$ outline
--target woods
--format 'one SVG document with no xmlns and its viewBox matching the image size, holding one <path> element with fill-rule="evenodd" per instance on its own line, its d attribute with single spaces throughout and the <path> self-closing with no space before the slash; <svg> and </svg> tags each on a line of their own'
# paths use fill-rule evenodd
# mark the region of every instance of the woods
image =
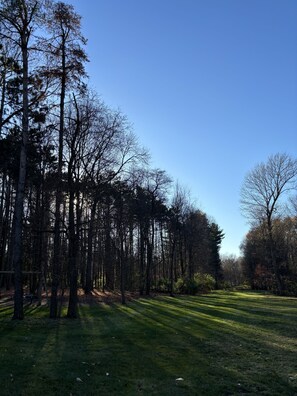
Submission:
<svg viewBox="0 0 297 396">
<path fill-rule="evenodd" d="M 66 291 L 68 298 L 68 317 L 77 318 L 77 292 L 79 287 L 89 294 L 94 287 L 108 291 L 120 290 L 124 305 L 126 290 L 149 295 L 153 289 L 173 293 L 174 285 L 178 280 L 191 281 L 198 272 L 212 275 L 217 285 L 221 279 L 219 249 L 224 232 L 207 215 L 193 205 L 180 186 L 172 187 L 172 180 L 164 170 L 150 168 L 148 152 L 141 147 L 127 119 L 121 112 L 110 109 L 88 86 L 85 64 L 88 60 L 85 50 L 86 39 L 81 34 L 80 17 L 72 6 L 61 2 L 34 0 L 6 0 L 1 3 L 0 15 L 1 55 L 1 86 L 0 241 L 0 287 L 14 288 L 14 319 L 23 319 L 23 291 L 40 297 L 44 292 L 50 299 L 49 316 L 54 319 L 60 315 L 59 304 Z"/>
<path fill-rule="evenodd" d="M 49 316 L 56 319 L 61 313 L 61 302 L 65 296 L 68 302 L 67 318 L 77 318 L 78 289 L 89 295 L 95 288 L 104 291 L 118 291 L 121 295 L 121 302 L 125 304 L 127 291 L 149 296 L 152 292 L 165 292 L 173 296 L 175 292 L 191 294 L 210 288 L 234 287 L 245 282 L 253 288 L 270 290 L 279 294 L 296 295 L 296 201 L 295 197 L 297 168 L 296 160 L 288 155 L 279 153 L 271 156 L 266 163 L 259 164 L 246 176 L 241 193 L 241 208 L 252 226 L 242 244 L 242 258 L 221 258 L 219 252 L 225 231 L 212 218 L 193 204 L 190 195 L 163 170 L 151 167 L 148 152 L 141 145 L 126 116 L 119 111 L 111 109 L 90 86 L 85 66 L 89 61 L 86 51 L 87 40 L 81 32 L 81 18 L 71 5 L 53 0 L 2 0 L 0 10 L 0 153 L 0 287 L 14 292 L 14 319 L 24 319 L 24 293 L 39 297 L 46 296 L 49 303 Z"/>
</svg>

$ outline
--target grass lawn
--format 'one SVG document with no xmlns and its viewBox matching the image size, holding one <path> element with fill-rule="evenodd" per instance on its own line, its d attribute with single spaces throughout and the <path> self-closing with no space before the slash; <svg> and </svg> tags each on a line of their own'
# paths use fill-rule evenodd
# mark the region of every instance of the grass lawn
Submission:
<svg viewBox="0 0 297 396">
<path fill-rule="evenodd" d="M 126 307 L 116 303 L 106 304 L 80 305 L 80 319 L 74 320 L 65 319 L 51 320 L 47 318 L 48 310 L 44 307 L 28 306 L 24 322 L 10 321 L 12 310 L 0 304 L 0 395 L 42 396 L 49 395 L 183 395 L 297 395 L 297 298 L 282 298 L 266 294 L 247 292 L 215 292 L 204 296 L 171 298 L 166 296 L 132 301 Z"/>
</svg>

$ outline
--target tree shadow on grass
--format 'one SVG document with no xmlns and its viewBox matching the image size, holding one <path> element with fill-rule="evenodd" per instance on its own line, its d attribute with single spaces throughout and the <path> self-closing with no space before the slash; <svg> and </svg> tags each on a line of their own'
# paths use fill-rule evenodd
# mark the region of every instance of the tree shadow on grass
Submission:
<svg viewBox="0 0 297 396">
<path fill-rule="evenodd" d="M 233 394 L 237 388 L 237 375 L 228 375 L 229 383 L 222 383 L 214 380 L 217 376 L 221 378 L 225 370 L 220 368 L 216 369 L 207 363 L 208 355 L 193 349 L 193 345 L 189 342 L 181 344 L 182 339 L 180 335 L 176 337 L 176 329 L 168 326 L 158 326 L 158 320 L 148 317 L 144 311 L 140 300 L 127 306 L 114 305 L 110 314 L 104 314 L 100 320 L 87 320 L 89 332 L 93 333 L 97 325 L 101 327 L 100 342 L 93 339 L 89 346 L 88 356 L 92 359 L 99 362 L 110 375 L 116 378 L 113 387 L 113 391 L 124 395 L 129 394 L 133 395 L 141 392 L 151 395 L 169 395 L 173 394 L 184 395 L 191 395 L 195 394 L 204 395 L 222 395 Z M 104 391 L 108 390 L 106 382 L 109 378 L 103 383 Z M 184 381 L 175 381 L 181 377 Z M 82 311 L 81 318 L 85 316 Z"/>
<path fill-rule="evenodd" d="M 43 353 L 46 353 L 48 340 L 52 331 L 52 327 L 42 319 L 27 318 L 21 322 L 8 320 L 1 322 L 0 338 L 1 370 L 1 377 L 0 381 L 1 391 L 1 395 L 31 395 L 32 383 L 36 382 L 36 372 L 38 369 L 39 360 Z"/>
<path fill-rule="evenodd" d="M 280 338 L 274 337 L 274 333 L 264 332 L 257 329 L 239 321 L 239 325 L 233 320 L 221 320 L 221 316 L 216 316 L 217 312 L 212 311 L 207 313 L 198 311 L 200 308 L 191 310 L 185 301 L 176 301 L 179 299 L 166 299 L 166 303 L 152 300 L 150 304 L 145 303 L 145 314 L 149 320 L 155 320 L 158 324 L 162 324 L 183 335 L 184 340 L 188 339 L 194 349 L 204 350 L 209 359 L 205 364 L 215 358 L 217 364 L 238 373 L 241 378 L 241 382 L 248 381 L 255 384 L 257 394 L 261 394 L 260 390 L 274 394 L 293 394 L 297 393 L 295 377 L 296 368 L 295 361 L 297 345 L 290 343 L 286 338 L 283 345 L 279 345 Z M 201 333 L 205 335 L 205 338 L 201 338 Z M 169 325 L 174 322 L 174 326 Z M 196 338 L 196 342 L 191 341 Z M 246 377 L 243 375 L 247 371 Z M 273 376 L 274 380 L 269 379 Z M 138 305 L 138 301 L 134 306 Z"/>
<path fill-rule="evenodd" d="M 222 302 L 220 301 L 219 296 L 213 296 L 208 296 L 187 297 L 186 304 L 182 298 L 177 300 L 175 304 L 183 308 L 187 307 L 199 312 L 227 320 L 240 323 L 249 326 L 255 326 L 265 331 L 273 332 L 277 335 L 283 335 L 287 337 L 291 337 L 295 339 L 296 335 L 295 327 L 291 325 L 294 324 L 297 313 L 297 299 L 290 299 L 289 301 L 285 298 L 282 305 L 278 303 L 274 305 L 262 304 L 255 305 L 252 298 L 250 302 L 246 299 L 233 301 L 232 296 L 228 301 Z"/>
<path fill-rule="evenodd" d="M 95 304 L 91 306 L 84 304 L 79 307 L 80 318 L 76 320 L 35 318 L 45 313 L 43 308 L 31 307 L 25 320 L 17 323 L 4 319 L 0 331 L 0 351 L 4 377 L 1 384 L 2 395 L 91 395 L 220 395 L 296 395 L 294 376 L 297 370 L 293 345 L 289 351 L 268 341 L 277 341 L 274 333 L 265 328 L 266 332 L 254 321 L 254 313 L 250 313 L 248 303 L 245 312 L 230 305 L 235 304 L 233 297 L 227 297 L 221 305 L 222 313 L 219 308 L 220 299 L 216 297 L 217 305 L 209 303 L 214 300 L 199 297 L 179 298 L 172 299 L 168 297 L 135 300 L 126 306 L 118 304 Z M 180 376 L 184 381 L 176 381 Z"/>
</svg>

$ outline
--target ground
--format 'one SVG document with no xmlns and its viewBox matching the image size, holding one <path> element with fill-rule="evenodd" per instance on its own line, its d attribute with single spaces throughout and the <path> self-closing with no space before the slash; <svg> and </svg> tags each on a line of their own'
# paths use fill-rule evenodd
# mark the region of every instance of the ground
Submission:
<svg viewBox="0 0 297 396">
<path fill-rule="evenodd" d="M 280 297 L 264 293 L 246 292 L 219 292 L 194 297 L 184 296 L 156 296 L 152 298 L 129 298 L 126 306 L 120 305 L 119 296 L 97 294 L 89 297 L 80 296 L 79 319 L 71 320 L 63 318 L 56 320 L 48 320 L 48 307 L 28 304 L 24 321 L 11 321 L 11 307 L 4 297 L 0 303 L 0 383 L 1 395 L 139 395 L 276 395 L 297 395 L 297 299 Z M 63 307 L 62 316 L 66 313 Z"/>
</svg>

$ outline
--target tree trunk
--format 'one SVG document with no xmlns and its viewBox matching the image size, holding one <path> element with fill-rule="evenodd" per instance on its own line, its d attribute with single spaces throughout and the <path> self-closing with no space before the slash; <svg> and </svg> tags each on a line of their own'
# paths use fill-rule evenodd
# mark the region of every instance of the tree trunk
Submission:
<svg viewBox="0 0 297 396">
<path fill-rule="evenodd" d="M 59 142 L 58 158 L 57 181 L 55 213 L 54 238 L 53 266 L 52 264 L 52 285 L 51 289 L 50 312 L 50 318 L 57 318 L 58 312 L 58 302 L 57 298 L 60 281 L 60 264 L 61 242 L 60 236 L 61 222 L 62 189 L 63 152 L 64 126 L 64 111 L 65 103 L 66 81 L 66 65 L 65 42 L 64 39 L 61 45 L 62 49 L 62 73 L 61 82 L 60 105 Z"/>
<path fill-rule="evenodd" d="M 5 262 L 6 260 L 6 263 L 8 258 L 6 253 L 7 245 L 9 237 L 11 225 L 10 219 L 11 201 L 11 181 L 12 180 L 8 179 L 5 184 L 6 184 L 5 189 L 5 202 L 4 209 L 3 207 L 4 212 L 2 216 L 1 227 L 1 231 L 0 238 L 1 236 L 0 245 L 0 270 L 5 270 Z M 4 184 L 2 194 L 4 195 Z M 6 176 L 2 177 L 6 179 Z M 0 287 L 2 286 L 0 283 Z"/>
<path fill-rule="evenodd" d="M 175 234 L 173 237 L 173 240 L 171 244 L 172 245 L 171 249 L 170 260 L 170 296 L 172 297 L 174 296 L 173 291 L 174 293 L 174 260 L 176 243 Z"/>
<path fill-rule="evenodd" d="M 78 281 L 77 278 L 77 262 L 78 242 L 76 233 L 75 229 L 74 206 L 74 195 L 75 197 L 74 191 L 70 191 L 69 200 L 69 257 L 68 261 L 69 269 L 70 282 L 69 299 L 67 315 L 68 318 L 77 318 L 78 313 L 77 306 L 78 301 L 77 292 Z"/>
<path fill-rule="evenodd" d="M 123 225 L 121 221 L 120 227 L 121 231 L 120 232 L 120 282 L 121 298 L 121 302 L 124 306 L 126 304 L 125 291 L 126 269 L 126 257 L 124 257 L 124 243 L 123 238 L 124 240 L 123 233 L 123 229 L 122 231 Z"/>
<path fill-rule="evenodd" d="M 86 294 L 90 293 L 93 289 L 93 247 L 94 231 L 95 217 L 97 204 L 97 200 L 94 198 L 93 204 L 91 210 L 89 226 L 89 229 L 87 241 L 88 247 L 87 256 L 86 277 L 85 292 Z"/>
<path fill-rule="evenodd" d="M 12 254 L 12 263 L 15 273 L 15 283 L 14 306 L 14 310 L 13 319 L 17 319 L 22 320 L 24 316 L 23 307 L 23 292 L 22 269 L 22 233 L 23 211 L 27 164 L 27 151 L 29 127 L 28 102 L 28 42 L 27 31 L 25 30 L 22 34 L 21 38 L 22 44 L 22 55 L 23 77 L 23 86 L 22 101 L 23 105 L 22 124 L 22 135 L 20 157 L 19 172 L 16 195 L 13 225 Z"/>
<path fill-rule="evenodd" d="M 111 242 L 111 221 L 110 206 L 110 202 L 108 202 L 107 205 L 106 212 L 106 216 L 105 221 L 106 219 L 105 230 L 105 252 L 104 256 L 106 280 L 106 287 L 110 290 L 114 290 L 115 286 L 115 272 L 114 265 Z"/>
<path fill-rule="evenodd" d="M 144 235 L 143 224 L 141 224 L 139 225 L 140 229 L 140 239 L 139 243 L 140 255 L 140 262 L 139 287 L 139 291 L 140 295 L 143 295 L 144 291 L 144 277 L 145 257 L 145 239 Z"/>
</svg>

